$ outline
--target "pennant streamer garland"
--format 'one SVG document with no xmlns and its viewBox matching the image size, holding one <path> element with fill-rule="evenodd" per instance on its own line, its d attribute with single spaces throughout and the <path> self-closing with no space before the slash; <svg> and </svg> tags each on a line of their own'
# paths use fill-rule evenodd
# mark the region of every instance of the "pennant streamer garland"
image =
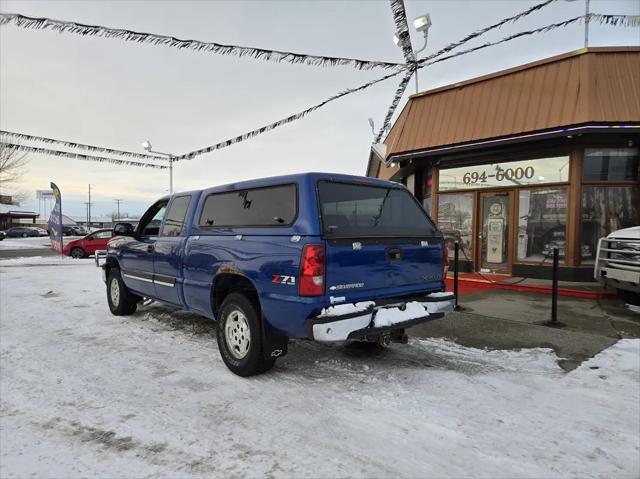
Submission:
<svg viewBox="0 0 640 479">
<path fill-rule="evenodd" d="M 212 152 L 252 138 L 302 118 L 312 112 L 321 108 L 327 104 L 338 99 L 355 92 L 361 91 L 401 73 L 402 72 L 395 72 L 367 83 L 355 88 L 345 90 L 334 95 L 317 104 L 298 113 L 251 131 L 219 143 L 175 157 L 173 162 L 188 159 L 192 159 L 196 156 Z"/>
<path fill-rule="evenodd" d="M 0 142 L 1 146 L 29 153 L 43 154 L 51 156 L 64 157 L 78 160 L 89 161 L 104 162 L 118 165 L 162 169 L 167 169 L 169 165 L 162 165 L 150 163 L 143 163 L 135 161 L 125 160 L 91 155 L 87 155 L 64 151 L 23 145 L 14 143 Z"/>
<path fill-rule="evenodd" d="M 258 60 L 326 67 L 343 66 L 350 66 L 358 70 L 369 70 L 377 68 L 388 69 L 400 69 L 404 66 L 398 63 L 330 56 L 311 55 L 293 52 L 232 45 L 189 39 L 180 39 L 173 36 L 135 31 L 98 25 L 93 25 L 53 19 L 42 17 L 31 17 L 19 14 L 7 13 L 0 13 L 0 25 L 13 24 L 18 27 L 25 29 L 45 30 L 49 29 L 62 33 L 70 33 L 82 36 L 94 36 L 119 39 L 124 41 L 183 49 L 214 54 L 253 58 Z"/>
<path fill-rule="evenodd" d="M 107 154 L 111 154 L 126 157 L 148 160 L 162 160 L 166 162 L 167 158 L 159 156 L 113 149 L 78 143 L 31 135 L 26 134 L 0 130 L 0 137 L 4 136 L 14 138 L 18 140 L 32 142 L 40 142 L 48 144 L 56 144 L 71 148 L 85 150 L 98 153 Z"/>
<path fill-rule="evenodd" d="M 169 36 L 42 18 L 28 17 L 23 15 L 0 13 L 0 25 L 13 24 L 24 29 L 51 29 L 60 33 L 67 32 L 76 34 L 120 39 L 125 41 L 165 46 L 224 55 L 232 55 L 271 61 L 304 64 L 318 66 L 351 66 L 360 70 L 370 70 L 375 68 L 392 69 L 396 71 L 354 88 L 342 91 L 298 113 L 214 145 L 189 152 L 175 157 L 174 161 L 185 160 L 239 143 L 300 119 L 331 102 L 353 93 L 359 92 L 388 79 L 404 73 L 381 129 L 375 137 L 378 143 L 389 126 L 394 113 L 414 72 L 420 68 L 529 35 L 546 32 L 579 22 L 586 21 L 615 26 L 632 27 L 640 26 L 640 15 L 612 15 L 591 13 L 535 29 L 514 34 L 497 41 L 487 43 L 448 55 L 444 54 L 485 33 L 526 16 L 557 0 L 546 0 L 514 16 L 506 18 L 495 24 L 472 33 L 457 42 L 452 43 L 435 53 L 419 60 L 414 57 L 410 44 L 403 0 L 390 0 L 397 35 L 401 42 L 405 63 L 380 62 L 341 57 L 333 57 L 302 54 L 298 53 L 221 44 L 194 40 L 184 40 Z M 106 162 L 120 165 L 162 169 L 168 168 L 167 164 L 157 164 L 56 150 L 0 141 L 1 145 L 21 151 L 88 161 Z M 56 144 L 71 148 L 125 157 L 149 160 L 166 160 L 166 158 L 114 149 L 6 131 L 0 131 L 4 135 L 20 140 Z"/>
<path fill-rule="evenodd" d="M 527 9 L 513 16 L 504 19 L 494 24 L 474 32 L 460 40 L 449 44 L 440 50 L 416 62 L 416 65 L 423 64 L 432 59 L 439 57 L 448 52 L 492 30 L 499 28 L 505 24 L 515 22 L 524 17 L 543 8 L 557 0 L 546 0 Z M 396 93 L 385 117 L 383 124 L 375 138 L 375 142 L 378 143 L 384 134 L 390 127 L 391 120 L 408 84 L 408 78 L 405 83 L 404 78 L 396 90 Z M 413 72 L 408 72 L 409 80 Z"/>
</svg>

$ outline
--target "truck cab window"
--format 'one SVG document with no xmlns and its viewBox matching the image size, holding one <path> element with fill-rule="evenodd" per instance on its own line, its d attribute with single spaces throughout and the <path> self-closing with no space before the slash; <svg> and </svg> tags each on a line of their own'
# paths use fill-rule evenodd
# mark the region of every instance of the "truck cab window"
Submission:
<svg viewBox="0 0 640 479">
<path fill-rule="evenodd" d="M 169 208 L 161 233 L 162 236 L 181 236 L 186 214 L 191 200 L 191 196 L 181 196 L 174 199 Z"/>
<path fill-rule="evenodd" d="M 153 205 L 145 214 L 140 222 L 139 231 L 142 236 L 158 236 L 163 217 L 167 206 L 168 200 L 163 200 Z"/>
</svg>

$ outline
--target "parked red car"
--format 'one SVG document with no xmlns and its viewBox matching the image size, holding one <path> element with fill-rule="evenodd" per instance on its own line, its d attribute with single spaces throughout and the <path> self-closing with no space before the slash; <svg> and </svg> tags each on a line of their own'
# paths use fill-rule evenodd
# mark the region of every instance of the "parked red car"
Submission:
<svg viewBox="0 0 640 479">
<path fill-rule="evenodd" d="M 63 253 L 74 258 L 82 258 L 94 254 L 96 250 L 105 250 L 108 242 L 113 236 L 113 231 L 109 229 L 105 229 L 96 231 L 80 239 L 71 241 L 64 245 Z"/>
</svg>

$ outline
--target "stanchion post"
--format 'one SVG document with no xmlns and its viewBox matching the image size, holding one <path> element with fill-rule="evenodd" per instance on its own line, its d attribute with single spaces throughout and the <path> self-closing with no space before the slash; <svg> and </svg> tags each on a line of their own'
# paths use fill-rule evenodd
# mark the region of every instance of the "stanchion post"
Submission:
<svg viewBox="0 0 640 479">
<path fill-rule="evenodd" d="M 552 327 L 565 327 L 564 323 L 559 322 L 557 318 L 558 285 L 559 261 L 559 249 L 554 247 L 553 252 L 553 259 L 552 282 L 552 296 L 551 315 L 551 319 L 544 324 Z"/>
<path fill-rule="evenodd" d="M 455 304 L 454 309 L 457 310 L 460 308 L 458 303 L 459 289 L 458 290 L 459 284 L 458 285 L 459 277 L 459 243 L 456 241 L 454 245 L 454 288 Z"/>
</svg>

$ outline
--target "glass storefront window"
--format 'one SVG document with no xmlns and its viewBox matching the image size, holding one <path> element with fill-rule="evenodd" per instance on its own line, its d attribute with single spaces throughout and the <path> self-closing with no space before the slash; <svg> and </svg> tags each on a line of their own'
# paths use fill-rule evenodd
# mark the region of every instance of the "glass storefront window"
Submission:
<svg viewBox="0 0 640 479">
<path fill-rule="evenodd" d="M 582 195 L 582 235 L 583 263 L 592 263 L 595 258 L 598 240 L 612 232 L 627 227 L 640 225 L 640 211 L 639 207 L 640 197 L 640 189 L 636 186 L 621 187 L 583 186 Z"/>
<path fill-rule="evenodd" d="M 568 197 L 567 188 L 551 188 L 524 190 L 519 191 L 519 204 L 517 246 L 517 260 L 536 261 L 542 261 L 546 256 L 551 257 L 554 248 L 558 247 L 560 259 L 565 257 L 567 211 Z"/>
<path fill-rule="evenodd" d="M 439 173 L 439 191 L 466 189 L 476 189 L 494 187 L 505 187 L 528 185 L 536 185 L 548 183 L 567 182 L 569 171 L 569 156 L 539 159 L 467 166 L 455 168 L 441 169 Z"/>
<path fill-rule="evenodd" d="M 639 158 L 638 148 L 586 148 L 583 168 L 583 180 L 588 181 L 634 181 L 638 179 L 638 172 L 640 163 Z"/>
<path fill-rule="evenodd" d="M 438 225 L 444 235 L 445 243 L 449 251 L 449 257 L 453 259 L 454 253 L 454 243 L 458 241 L 461 249 L 460 258 L 464 260 L 472 257 L 472 245 L 473 233 L 472 229 L 473 217 L 473 194 L 469 193 L 463 194 L 455 194 L 439 195 L 438 200 Z"/>
</svg>

